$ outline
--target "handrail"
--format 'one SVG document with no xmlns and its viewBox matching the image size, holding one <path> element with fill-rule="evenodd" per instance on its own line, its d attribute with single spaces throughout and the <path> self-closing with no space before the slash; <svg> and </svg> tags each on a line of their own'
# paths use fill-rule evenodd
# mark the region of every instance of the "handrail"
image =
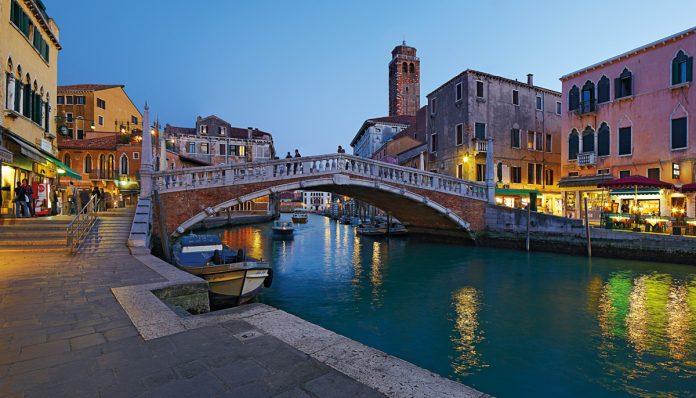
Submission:
<svg viewBox="0 0 696 398">
<path fill-rule="evenodd" d="M 229 164 L 160 171 L 152 173 L 153 185 L 160 193 L 174 191 L 266 181 L 293 179 L 300 177 L 321 176 L 336 174 L 347 174 L 387 183 L 391 183 L 479 199 L 487 200 L 487 189 L 484 183 L 465 180 L 441 174 L 345 154 L 326 155 L 261 161 L 237 164 Z"/>
<path fill-rule="evenodd" d="M 92 195 L 87 204 L 83 207 L 69 224 L 66 229 L 67 241 L 67 246 L 72 254 L 78 251 L 87 236 L 96 222 L 96 214 L 100 201 L 97 195 Z"/>
</svg>

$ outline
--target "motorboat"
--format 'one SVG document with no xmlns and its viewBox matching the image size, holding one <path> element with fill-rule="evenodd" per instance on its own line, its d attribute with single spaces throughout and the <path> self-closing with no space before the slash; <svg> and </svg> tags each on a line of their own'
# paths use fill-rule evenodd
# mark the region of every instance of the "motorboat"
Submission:
<svg viewBox="0 0 696 398">
<path fill-rule="evenodd" d="M 342 215 L 338 220 L 338 221 L 340 224 L 349 225 L 351 224 L 351 217 L 346 215 Z"/>
<path fill-rule="evenodd" d="M 384 236 L 385 232 L 379 228 L 377 224 L 361 224 L 356 227 L 356 233 L 361 236 L 377 237 Z"/>
<path fill-rule="evenodd" d="M 272 226 L 272 230 L 274 234 L 285 236 L 289 236 L 293 234 L 294 230 L 294 226 L 292 221 L 288 221 L 276 220 Z"/>
<path fill-rule="evenodd" d="M 260 292 L 262 288 L 271 286 L 273 274 L 269 264 L 246 256 L 245 250 L 234 251 L 222 243 L 218 235 L 198 235 L 191 234 L 182 237 L 173 248 L 175 264 L 178 268 L 204 279 L 209 283 L 209 291 L 211 299 L 228 301 L 232 301 L 237 305 L 245 303 L 252 299 Z"/>
<path fill-rule="evenodd" d="M 304 224 L 308 222 L 308 216 L 304 209 L 295 209 L 291 218 L 293 223 L 298 224 Z"/>
<path fill-rule="evenodd" d="M 384 222 L 382 222 L 375 224 L 360 224 L 356 229 L 356 234 L 363 236 L 375 237 L 396 236 L 402 236 L 407 234 L 408 230 L 401 223 L 395 222 L 388 223 Z"/>
</svg>

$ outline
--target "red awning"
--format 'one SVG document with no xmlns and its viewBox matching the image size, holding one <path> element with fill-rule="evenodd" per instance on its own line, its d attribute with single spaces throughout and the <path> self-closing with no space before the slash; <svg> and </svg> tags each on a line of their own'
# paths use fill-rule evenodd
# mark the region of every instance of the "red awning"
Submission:
<svg viewBox="0 0 696 398">
<path fill-rule="evenodd" d="M 596 185 L 600 188 L 620 189 L 631 188 L 661 188 L 672 189 L 673 185 L 669 183 L 653 179 L 638 175 L 634 175 L 626 177 L 603 182 Z"/>
<path fill-rule="evenodd" d="M 690 184 L 685 184 L 681 186 L 680 191 L 683 192 L 695 192 L 696 190 L 696 183 L 688 183 Z"/>
</svg>

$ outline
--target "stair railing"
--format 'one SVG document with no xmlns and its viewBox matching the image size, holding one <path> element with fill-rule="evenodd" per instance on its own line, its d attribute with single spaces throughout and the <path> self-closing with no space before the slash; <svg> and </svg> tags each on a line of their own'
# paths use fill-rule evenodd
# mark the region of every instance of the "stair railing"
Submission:
<svg viewBox="0 0 696 398">
<path fill-rule="evenodd" d="M 96 213 L 99 210 L 100 200 L 96 195 L 93 195 L 88 202 L 78 213 L 68 226 L 66 231 L 67 239 L 67 246 L 72 254 L 76 253 L 80 248 L 96 222 L 97 218 Z"/>
</svg>

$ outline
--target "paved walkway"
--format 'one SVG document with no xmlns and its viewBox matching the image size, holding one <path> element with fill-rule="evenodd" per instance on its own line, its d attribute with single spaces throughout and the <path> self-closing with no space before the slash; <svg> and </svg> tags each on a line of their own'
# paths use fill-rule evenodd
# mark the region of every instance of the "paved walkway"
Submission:
<svg viewBox="0 0 696 398">
<path fill-rule="evenodd" d="M 87 256 L 72 256 L 62 253 L 4 253 L 0 259 L 0 397 L 7 397 L 78 397 L 195 396 L 216 397 L 376 397 L 382 395 L 268 334 L 246 340 L 235 335 L 254 328 L 245 321 L 236 320 L 199 328 L 145 342 L 109 289 L 116 287 L 163 281 L 162 277 L 129 255 Z"/>
</svg>

